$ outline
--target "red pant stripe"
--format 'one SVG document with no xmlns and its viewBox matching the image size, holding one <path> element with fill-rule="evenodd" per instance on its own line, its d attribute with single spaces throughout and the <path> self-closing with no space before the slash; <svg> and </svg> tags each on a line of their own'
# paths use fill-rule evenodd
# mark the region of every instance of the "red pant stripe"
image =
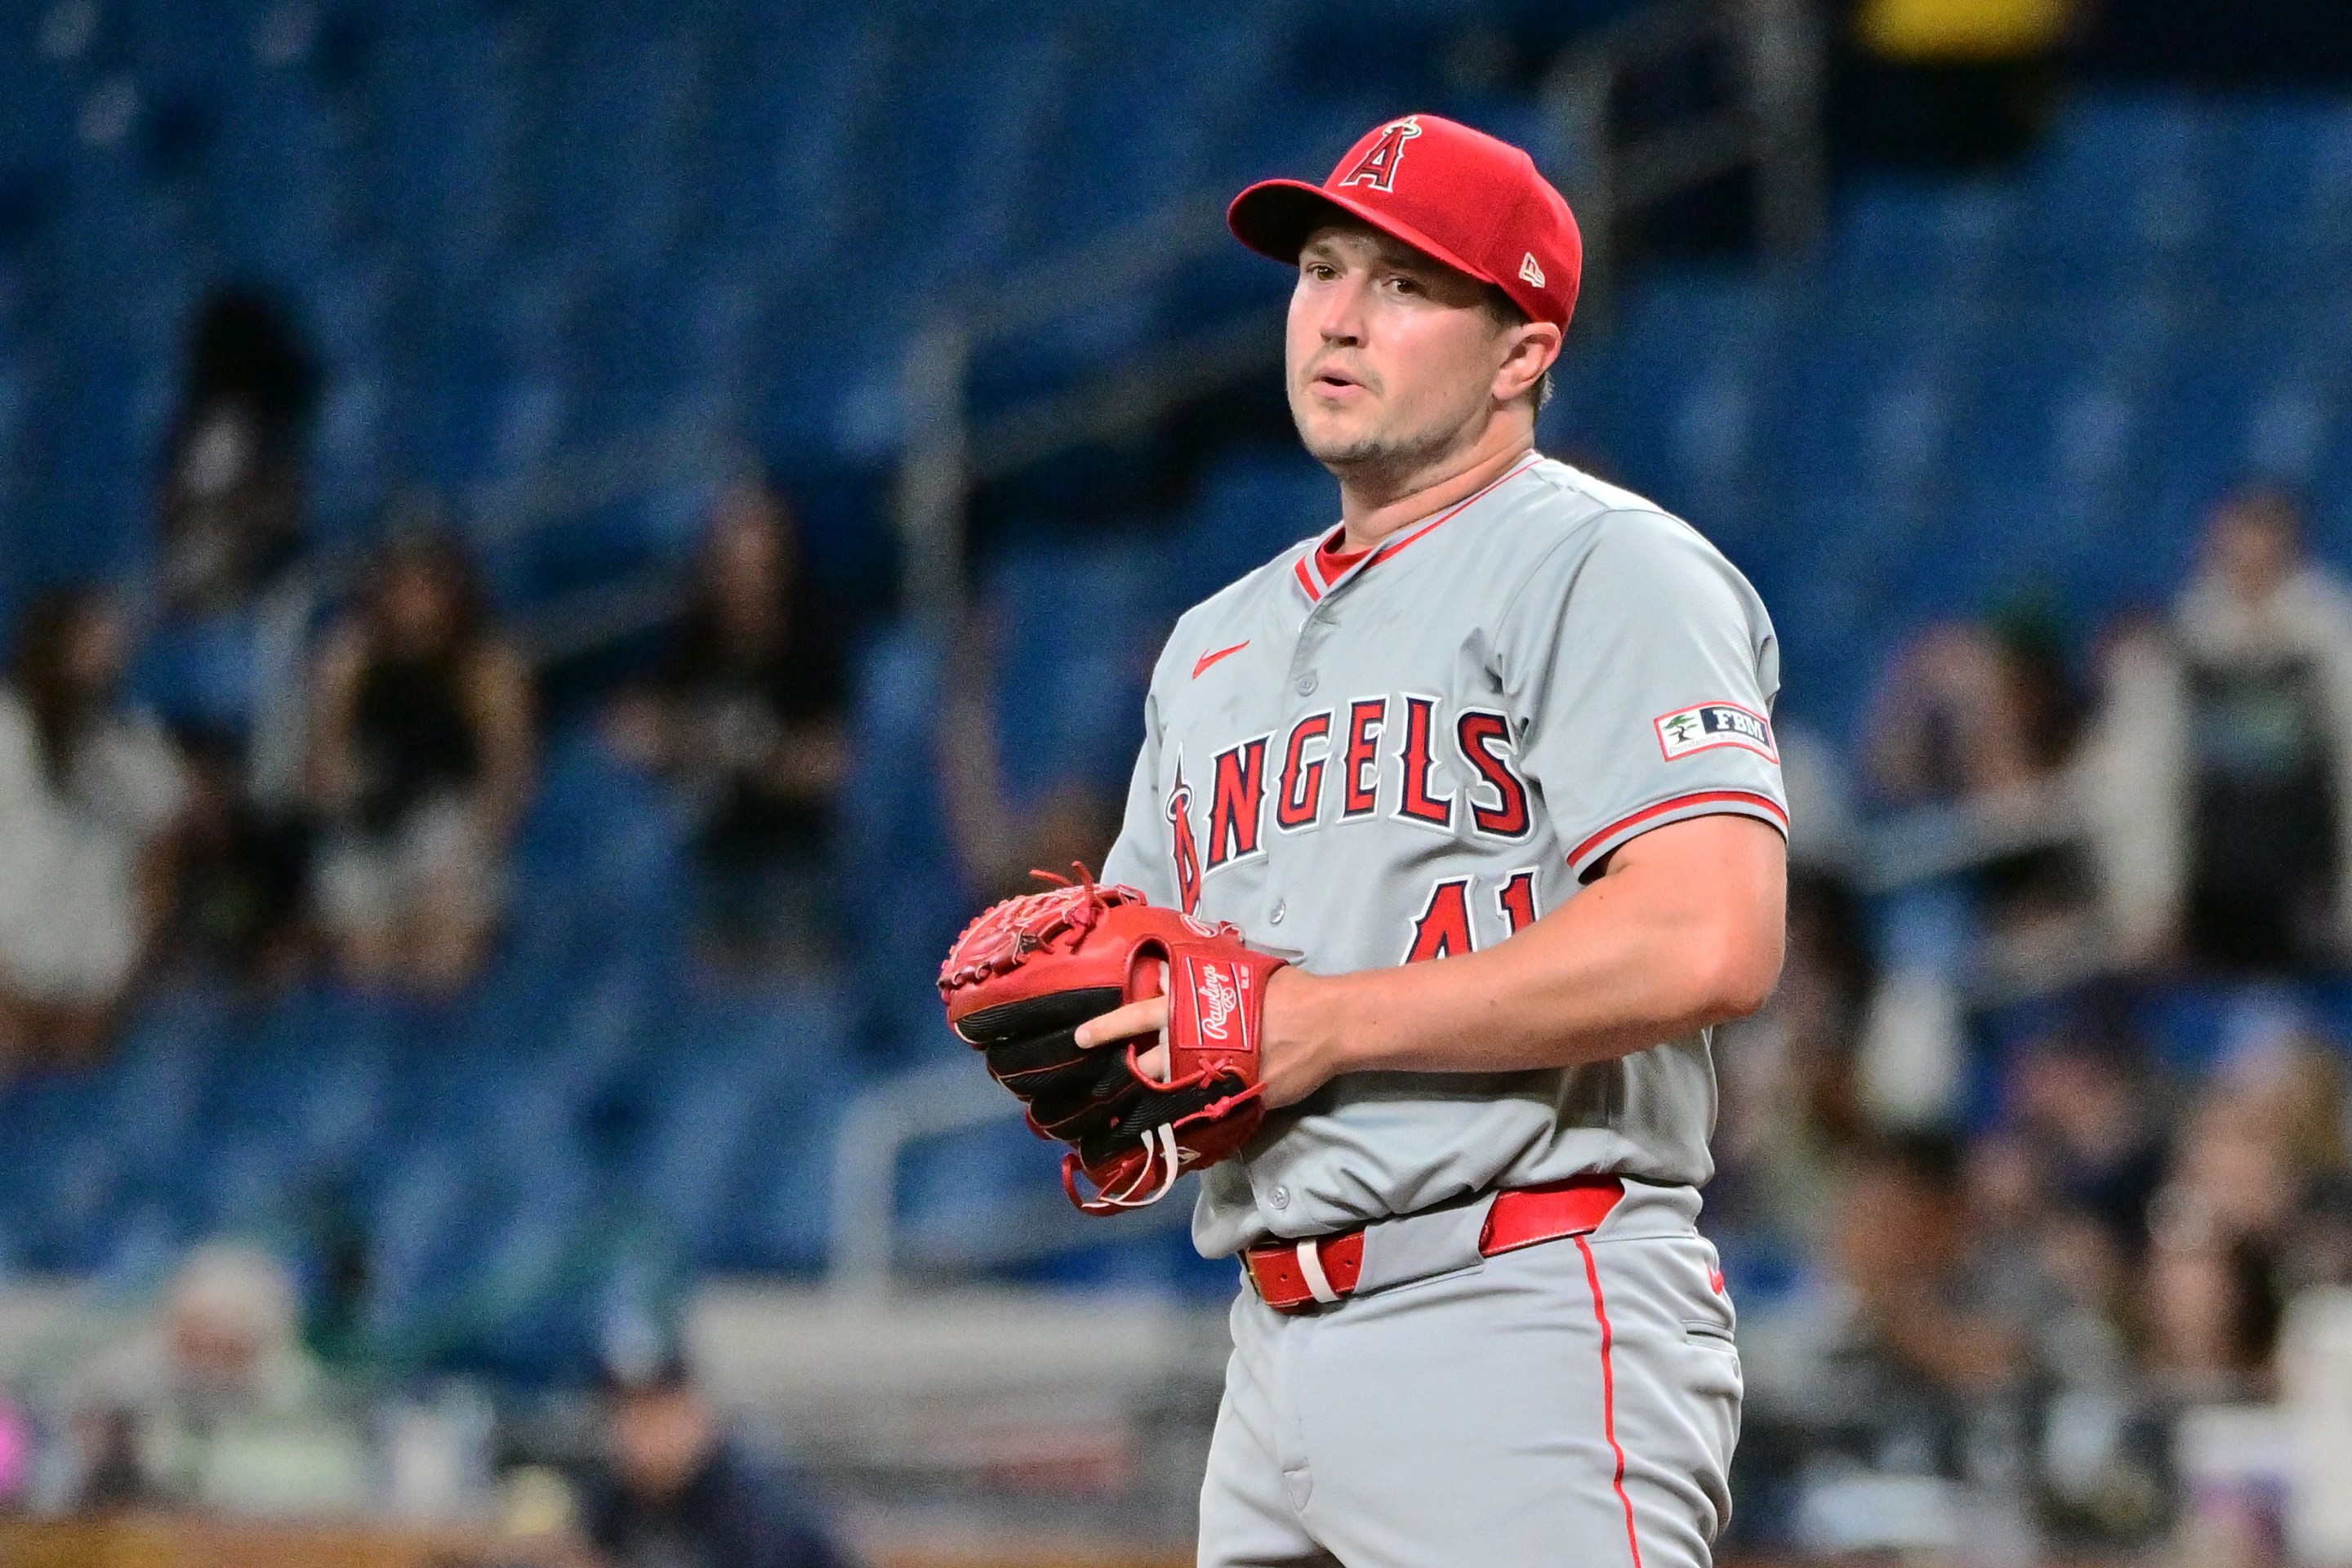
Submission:
<svg viewBox="0 0 2352 1568">
<path fill-rule="evenodd" d="M 1601 1337 L 1601 1355 L 1604 1404 L 1604 1433 L 1614 1456 L 1613 1485 L 1623 1509 L 1633 1568 L 1641 1568 L 1641 1558 L 1633 1507 L 1624 1485 L 1626 1458 L 1614 1429 L 1614 1393 L 1612 1331 L 1594 1256 L 1585 1236 L 1573 1237 L 1582 1256 Z"/>
</svg>

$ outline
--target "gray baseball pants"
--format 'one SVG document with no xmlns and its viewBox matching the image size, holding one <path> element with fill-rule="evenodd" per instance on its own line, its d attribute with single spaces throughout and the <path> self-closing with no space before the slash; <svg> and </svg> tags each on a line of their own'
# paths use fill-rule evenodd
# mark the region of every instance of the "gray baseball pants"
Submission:
<svg viewBox="0 0 2352 1568">
<path fill-rule="evenodd" d="M 1409 1243 L 1383 1247 L 1382 1226 L 1367 1237 L 1364 1289 L 1336 1305 L 1293 1316 L 1274 1312 L 1245 1284 L 1230 1314 L 1234 1348 L 1201 1499 L 1200 1568 L 1709 1568 L 1713 1542 L 1730 1512 L 1727 1477 L 1738 1428 L 1743 1382 L 1715 1248 L 1696 1231 L 1696 1191 L 1631 1184 L 1597 1231 L 1479 1259 L 1475 1243 L 1488 1201 L 1401 1223 L 1419 1228 Z"/>
</svg>

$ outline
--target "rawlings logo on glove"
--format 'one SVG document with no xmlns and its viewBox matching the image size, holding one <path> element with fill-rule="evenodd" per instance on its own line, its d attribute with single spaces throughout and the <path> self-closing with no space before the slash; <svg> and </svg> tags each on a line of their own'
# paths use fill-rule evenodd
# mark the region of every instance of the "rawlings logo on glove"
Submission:
<svg viewBox="0 0 2352 1568">
<path fill-rule="evenodd" d="M 1074 1203 L 1092 1215 L 1147 1205 L 1164 1196 L 1181 1172 L 1214 1163 L 1238 1152 L 1260 1125 L 1258 1025 L 1265 979 L 1285 962 L 1245 947 L 1236 928 L 1152 907 L 1132 888 L 1096 885 L 1079 868 L 1079 880 L 1002 902 L 975 918 L 954 944 L 938 978 L 951 1028 L 986 1055 L 990 1072 L 1025 1103 L 1033 1131 L 1072 1146 L 1064 1162 L 1064 1184 Z M 1139 1061 L 1148 1038 L 1081 1048 L 1074 1041 L 1077 1026 L 1126 1004 L 1162 994 L 1170 994 L 1166 1079 L 1147 1078 Z M 1095 1189 L 1089 1197 L 1079 1190 L 1080 1175 Z"/>
<path fill-rule="evenodd" d="M 1226 1023 L 1241 1004 L 1235 984 L 1215 963 L 1194 961 L 1194 968 L 1200 994 L 1208 1006 L 1200 1025 L 1202 1034 L 1222 1043 L 1227 1039 Z"/>
</svg>

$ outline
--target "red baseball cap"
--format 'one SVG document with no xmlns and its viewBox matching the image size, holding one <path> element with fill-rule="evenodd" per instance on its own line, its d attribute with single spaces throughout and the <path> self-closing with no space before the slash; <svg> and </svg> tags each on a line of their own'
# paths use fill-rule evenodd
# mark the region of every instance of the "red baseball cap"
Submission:
<svg viewBox="0 0 2352 1568">
<path fill-rule="evenodd" d="M 1573 311 L 1580 277 L 1581 238 L 1570 206 L 1523 150 L 1457 122 L 1430 114 L 1415 112 L 1372 129 L 1348 151 L 1321 186 L 1286 178 L 1260 182 L 1242 191 L 1228 209 L 1228 226 L 1245 246 L 1275 259 L 1295 264 L 1308 236 L 1340 215 L 1349 215 L 1473 277 L 1500 288 L 1532 318 L 1566 327 Z"/>
</svg>

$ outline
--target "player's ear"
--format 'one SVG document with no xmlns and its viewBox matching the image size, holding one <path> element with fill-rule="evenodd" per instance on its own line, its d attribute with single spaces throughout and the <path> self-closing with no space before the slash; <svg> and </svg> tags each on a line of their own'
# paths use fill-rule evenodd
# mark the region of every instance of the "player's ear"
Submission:
<svg viewBox="0 0 2352 1568">
<path fill-rule="evenodd" d="M 1517 323 L 1507 329 L 1503 360 L 1496 373 L 1492 393 L 1496 401 L 1507 403 L 1528 395 L 1558 359 L 1564 340 L 1560 327 L 1549 321 L 1534 321 Z"/>
</svg>

